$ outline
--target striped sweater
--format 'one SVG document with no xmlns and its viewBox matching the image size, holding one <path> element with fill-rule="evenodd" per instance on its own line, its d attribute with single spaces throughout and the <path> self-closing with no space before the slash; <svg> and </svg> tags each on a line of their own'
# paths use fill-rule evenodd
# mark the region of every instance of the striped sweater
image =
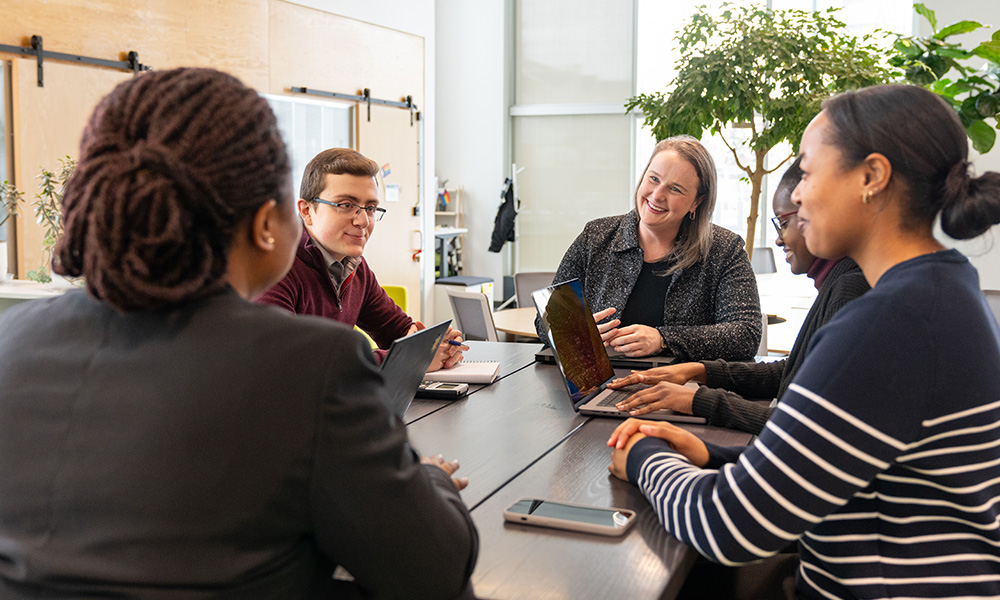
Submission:
<svg viewBox="0 0 1000 600">
<path fill-rule="evenodd" d="M 803 598 L 893 598 L 1000 597 L 1000 330 L 984 302 L 975 270 L 958 251 L 948 250 L 906 261 L 890 269 L 871 292 L 849 304 L 812 338 L 807 358 L 757 441 L 745 450 L 710 447 L 711 462 L 704 470 L 694 467 L 671 451 L 662 440 L 647 438 L 635 444 L 628 458 L 628 476 L 641 487 L 667 529 L 708 557 L 724 564 L 740 564 L 772 555 L 798 539 L 801 560 L 796 593 Z"/>
</svg>

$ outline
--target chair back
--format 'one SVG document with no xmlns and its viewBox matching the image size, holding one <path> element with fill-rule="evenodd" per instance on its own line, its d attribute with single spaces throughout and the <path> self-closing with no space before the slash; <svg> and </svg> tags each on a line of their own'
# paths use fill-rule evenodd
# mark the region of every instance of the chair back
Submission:
<svg viewBox="0 0 1000 600">
<path fill-rule="evenodd" d="M 480 292 L 470 292 L 454 290 L 448 288 L 447 292 L 454 316 L 453 326 L 462 332 L 465 340 L 498 341 L 498 335 L 494 324 L 489 300 L 486 295 Z"/>
<path fill-rule="evenodd" d="M 554 283 L 555 272 L 523 272 L 514 274 L 514 284 L 516 301 L 518 307 L 533 307 L 534 305 L 531 297 L 531 293 L 539 289 L 546 288 Z"/>
<path fill-rule="evenodd" d="M 405 286 L 391 285 L 383 285 L 381 286 L 386 293 L 403 312 L 407 312 L 408 296 L 407 288 Z"/>
<path fill-rule="evenodd" d="M 755 274 L 764 274 L 777 272 L 772 248 L 768 247 L 754 247 L 751 262 L 752 267 Z"/>
<path fill-rule="evenodd" d="M 987 303 L 992 311 L 997 322 L 1000 323 L 1000 290 L 984 290 L 983 292 L 986 298 Z"/>
</svg>

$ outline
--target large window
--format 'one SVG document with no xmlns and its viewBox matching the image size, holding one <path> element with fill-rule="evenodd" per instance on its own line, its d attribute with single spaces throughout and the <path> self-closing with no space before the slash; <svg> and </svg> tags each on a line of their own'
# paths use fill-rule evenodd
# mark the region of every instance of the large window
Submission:
<svg viewBox="0 0 1000 600">
<path fill-rule="evenodd" d="M 521 203 L 513 271 L 553 271 L 566 249 L 589 219 L 626 211 L 629 204 L 629 166 L 631 162 L 631 120 L 624 112 L 624 100 L 633 94 L 634 0 L 518 0 L 514 1 L 513 58 L 514 105 L 510 109 L 512 161 L 521 172 L 517 176 L 517 193 Z"/>
<path fill-rule="evenodd" d="M 637 59 L 637 92 L 644 93 L 663 91 L 675 75 L 675 65 L 678 58 L 675 39 L 678 30 L 699 5 L 717 7 L 723 3 L 719 0 L 677 0 L 667 3 L 656 0 L 638 0 Z M 879 3 L 857 0 L 770 0 L 769 5 L 773 9 L 823 10 L 833 7 L 840 8 L 838 17 L 853 35 L 863 35 L 879 29 L 909 35 L 912 30 L 913 13 L 911 0 L 889 0 Z M 718 164 L 719 192 L 713 221 L 741 235 L 746 236 L 746 221 L 749 211 L 750 185 L 740 179 L 745 175 L 737 167 L 731 152 L 718 136 L 705 136 L 702 140 Z M 784 172 L 783 168 L 764 179 L 755 246 L 773 246 L 776 234 L 769 224 L 771 194 Z M 654 143 L 651 133 L 637 117 L 635 177 L 640 176 Z M 722 132 L 729 144 L 740 143 L 748 137 L 748 131 L 730 128 Z M 780 161 L 791 151 L 787 144 L 774 148 L 767 159 Z M 745 164 L 749 163 L 749 153 L 743 153 L 740 160 Z M 734 3 L 752 4 L 745 0 L 730 0 Z"/>
<path fill-rule="evenodd" d="M 305 167 L 312 158 L 322 150 L 336 147 L 356 148 L 353 121 L 354 104 L 337 101 L 319 101 L 305 98 L 282 96 L 265 95 L 276 116 L 279 128 L 289 151 L 292 165 L 292 179 L 295 198 L 300 197 L 298 192 Z"/>
<path fill-rule="evenodd" d="M 511 271 L 554 270 L 567 247 L 590 219 L 630 211 L 634 186 L 647 162 L 655 142 L 639 115 L 624 115 L 624 102 L 635 93 L 662 91 L 674 77 L 677 58 L 675 33 L 700 4 L 718 8 L 722 0 L 584 0 L 514 0 L 512 33 L 514 94 L 510 111 L 511 157 L 518 170 L 518 195 L 523 205 L 518 220 L 518 240 L 510 266 Z M 772 9 L 823 10 L 832 6 L 842 8 L 839 17 L 854 34 L 869 33 L 878 28 L 908 35 L 912 29 L 912 0 L 887 0 L 878 4 L 860 0 L 771 0 Z M 745 236 L 750 189 L 730 152 L 719 137 L 702 138 L 718 164 L 719 190 L 714 222 Z M 784 169 L 765 179 L 755 246 L 774 246 L 774 232 L 768 223 L 770 194 Z M 740 144 L 749 134 L 748 130 L 731 129 L 722 133 L 731 144 Z M 777 147 L 769 159 L 780 160 L 790 149 Z"/>
</svg>

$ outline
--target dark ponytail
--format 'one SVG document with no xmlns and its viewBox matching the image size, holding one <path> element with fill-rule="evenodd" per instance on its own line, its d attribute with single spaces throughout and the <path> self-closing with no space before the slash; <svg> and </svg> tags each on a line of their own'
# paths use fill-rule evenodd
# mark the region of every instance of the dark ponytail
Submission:
<svg viewBox="0 0 1000 600">
<path fill-rule="evenodd" d="M 236 227 L 269 199 L 289 201 L 289 161 L 273 115 L 266 101 L 233 77 L 210 69 L 178 69 L 145 74 L 120 85 L 99 103 L 82 137 L 78 168 L 69 181 L 63 200 L 64 233 L 56 249 L 54 269 L 60 274 L 85 277 L 89 292 L 120 310 L 128 311 L 159 307 L 200 297 L 224 287 L 228 251 Z"/>
<path fill-rule="evenodd" d="M 978 178 L 970 178 L 967 137 L 957 115 L 939 96 L 919 87 L 904 84 L 872 87 L 838 95 L 824 102 L 823 107 L 832 124 L 829 142 L 841 151 L 847 168 L 856 166 L 872 153 L 883 154 L 892 165 L 893 177 L 908 190 L 908 204 L 904 209 L 904 224 L 914 228 L 928 226 L 940 213 L 942 231 L 955 239 L 968 239 L 978 236 L 1000 221 L 1000 173 L 989 172 Z"/>
</svg>

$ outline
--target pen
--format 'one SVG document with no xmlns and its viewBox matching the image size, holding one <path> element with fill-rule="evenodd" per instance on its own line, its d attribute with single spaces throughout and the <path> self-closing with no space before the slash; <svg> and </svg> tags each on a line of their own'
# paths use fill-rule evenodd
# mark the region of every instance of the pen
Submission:
<svg viewBox="0 0 1000 600">
<path fill-rule="evenodd" d="M 453 346 L 462 346 L 462 342 L 461 342 L 454 340 L 448 340 L 448 343 Z"/>
</svg>

